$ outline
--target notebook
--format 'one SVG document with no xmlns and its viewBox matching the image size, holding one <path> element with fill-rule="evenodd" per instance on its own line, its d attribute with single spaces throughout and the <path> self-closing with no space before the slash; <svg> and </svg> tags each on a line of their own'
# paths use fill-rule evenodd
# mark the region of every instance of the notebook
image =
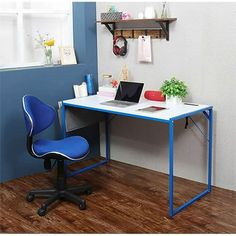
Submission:
<svg viewBox="0 0 236 236">
<path fill-rule="evenodd" d="M 120 107 L 125 107 L 137 104 L 139 101 L 142 91 L 144 84 L 144 83 L 131 82 L 121 81 L 117 90 L 116 95 L 114 100 L 112 100 L 105 102 L 100 103 L 103 105 L 104 105 Z"/>
</svg>

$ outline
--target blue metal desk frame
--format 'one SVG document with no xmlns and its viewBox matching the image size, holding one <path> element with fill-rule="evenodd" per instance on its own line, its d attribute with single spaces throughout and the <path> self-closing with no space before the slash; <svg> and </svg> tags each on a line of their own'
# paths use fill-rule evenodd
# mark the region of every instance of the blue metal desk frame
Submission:
<svg viewBox="0 0 236 236">
<path fill-rule="evenodd" d="M 213 107 L 211 106 L 206 109 L 199 110 L 195 112 L 188 113 L 178 116 L 172 118 L 168 121 L 158 119 L 154 118 L 149 118 L 144 116 L 140 116 L 118 112 L 109 111 L 101 109 L 87 107 L 85 106 L 71 104 L 62 102 L 61 112 L 62 122 L 62 133 L 63 137 L 66 137 L 65 118 L 65 108 L 66 106 L 102 112 L 105 114 L 105 129 L 106 151 L 106 155 L 105 159 L 99 162 L 78 170 L 69 173 L 68 176 L 74 176 L 78 174 L 102 165 L 108 163 L 110 159 L 110 145 L 109 124 L 108 120 L 109 118 L 109 114 L 125 116 L 144 119 L 158 121 L 158 122 L 167 123 L 169 127 L 169 216 L 174 217 L 178 213 L 204 196 L 210 192 L 212 188 L 212 154 L 213 132 Z M 207 188 L 203 191 L 182 205 L 175 209 L 174 208 L 174 122 L 177 120 L 199 114 L 199 113 L 203 113 L 208 121 L 208 173 Z"/>
</svg>

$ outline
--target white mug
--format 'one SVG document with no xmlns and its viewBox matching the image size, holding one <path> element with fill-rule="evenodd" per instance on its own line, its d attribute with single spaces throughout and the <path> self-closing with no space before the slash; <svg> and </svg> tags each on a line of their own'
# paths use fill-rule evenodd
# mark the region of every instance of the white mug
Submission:
<svg viewBox="0 0 236 236">
<path fill-rule="evenodd" d="M 155 9 L 151 6 L 147 6 L 149 7 L 145 7 L 145 14 L 144 14 L 146 19 L 151 19 L 156 18 L 156 14 Z"/>
</svg>

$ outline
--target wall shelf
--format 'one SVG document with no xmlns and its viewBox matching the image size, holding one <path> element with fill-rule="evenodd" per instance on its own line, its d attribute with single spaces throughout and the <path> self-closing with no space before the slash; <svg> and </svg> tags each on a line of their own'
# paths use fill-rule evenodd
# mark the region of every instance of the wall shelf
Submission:
<svg viewBox="0 0 236 236">
<path fill-rule="evenodd" d="M 153 38 L 165 38 L 168 42 L 169 40 L 169 24 L 177 20 L 177 18 L 165 18 L 163 19 L 157 18 L 153 19 L 133 19 L 127 20 L 105 21 L 97 21 L 97 23 L 100 23 L 106 26 L 106 27 L 110 32 L 113 36 L 121 35 L 127 38 L 137 38 L 141 35 L 149 35 Z"/>
</svg>

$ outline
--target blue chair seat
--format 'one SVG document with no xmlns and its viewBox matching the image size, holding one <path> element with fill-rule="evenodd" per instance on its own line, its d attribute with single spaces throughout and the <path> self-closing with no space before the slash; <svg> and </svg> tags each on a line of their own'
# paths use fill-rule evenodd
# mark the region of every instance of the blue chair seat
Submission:
<svg viewBox="0 0 236 236">
<path fill-rule="evenodd" d="M 81 159 L 82 158 L 86 156 L 86 155 L 89 151 L 89 145 L 86 139 L 82 137 L 78 136 L 72 136 L 64 139 L 58 140 L 41 140 L 43 139 L 38 140 L 33 143 L 33 150 L 35 154 L 39 157 L 42 157 L 48 154 L 52 154 L 53 153 L 61 155 L 68 159 L 73 160 Z M 60 157 L 59 155 L 58 158 Z"/>
</svg>

